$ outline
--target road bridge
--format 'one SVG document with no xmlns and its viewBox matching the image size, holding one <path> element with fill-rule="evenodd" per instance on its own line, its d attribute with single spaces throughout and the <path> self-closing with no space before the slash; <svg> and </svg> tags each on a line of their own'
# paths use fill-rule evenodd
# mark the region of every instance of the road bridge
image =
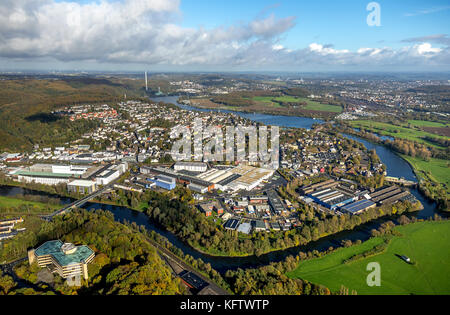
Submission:
<svg viewBox="0 0 450 315">
<path fill-rule="evenodd" d="M 406 187 L 412 187 L 417 185 L 418 183 L 416 182 L 407 180 L 403 178 L 400 178 L 388 176 L 386 178 L 385 176 L 385 181 L 388 182 L 402 185 Z"/>
<path fill-rule="evenodd" d="M 49 215 L 43 216 L 42 217 L 44 220 L 51 221 L 54 217 L 65 214 L 76 208 L 82 207 L 83 205 L 107 191 L 107 190 L 112 188 L 116 181 L 113 182 L 96 191 L 91 194 L 68 205 L 61 209 L 56 211 Z"/>
</svg>

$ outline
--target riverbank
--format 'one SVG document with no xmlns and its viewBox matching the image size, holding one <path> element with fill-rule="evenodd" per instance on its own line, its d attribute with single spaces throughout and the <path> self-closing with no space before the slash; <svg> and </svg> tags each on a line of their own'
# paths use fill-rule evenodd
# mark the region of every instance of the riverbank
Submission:
<svg viewBox="0 0 450 315">
<path fill-rule="evenodd" d="M 26 200 L 19 198 L 15 198 L 0 196 L 0 215 L 33 215 L 49 214 L 59 209 L 58 205 Z M 14 209 L 17 210 L 12 212 L 5 209 Z"/>
</svg>

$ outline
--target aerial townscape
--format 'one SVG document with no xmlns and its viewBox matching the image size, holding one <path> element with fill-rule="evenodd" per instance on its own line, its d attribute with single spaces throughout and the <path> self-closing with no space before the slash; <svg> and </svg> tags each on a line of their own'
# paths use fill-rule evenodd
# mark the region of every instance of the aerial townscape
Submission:
<svg viewBox="0 0 450 315">
<path fill-rule="evenodd" d="M 434 33 L 419 39 L 415 27 L 408 32 L 410 38 L 396 41 L 409 46 L 341 50 L 349 42 L 343 39 L 340 45 L 311 43 L 307 48 L 286 48 L 294 43 L 283 37 L 298 31 L 294 16 L 278 18 L 299 9 L 318 11 L 313 4 L 298 5 L 287 0 L 275 6 L 265 3 L 255 13 L 244 3 L 243 10 L 259 16 L 247 24 L 214 28 L 205 14 L 205 28 L 187 22 L 190 26 L 162 21 L 179 10 L 195 11 L 199 4 L 187 1 L 46 1 L 48 7 L 0 4 L 7 17 L 0 17 L 0 25 L 8 19 L 17 25 L 0 30 L 0 38 L 7 39 L 0 47 L 0 274 L 0 295 L 153 295 L 186 296 L 194 299 L 172 307 L 179 309 L 202 310 L 202 296 L 389 295 L 450 295 L 450 69 L 448 27 L 449 7 L 429 12 L 411 1 L 409 16 L 394 4 L 380 3 L 386 7 L 386 28 L 413 23 L 423 15 L 436 15 L 436 22 L 427 21 Z M 48 28 L 53 14 L 68 15 L 77 9 L 85 23 L 101 24 L 127 50 L 103 41 L 103 30 L 76 25 L 78 32 L 63 39 L 59 33 Z M 36 32 L 50 32 L 53 43 L 46 50 L 35 52 L 49 41 L 15 34 L 28 23 L 36 23 Z M 361 13 L 364 27 L 376 30 L 369 17 L 378 10 L 361 0 L 362 13 L 347 3 L 349 20 Z M 107 11 L 133 19 L 121 22 L 97 21 Z M 61 27 L 71 33 L 73 17 Z M 222 14 L 238 4 L 232 0 Z M 47 21 L 31 20 L 31 14 Z"/>
</svg>

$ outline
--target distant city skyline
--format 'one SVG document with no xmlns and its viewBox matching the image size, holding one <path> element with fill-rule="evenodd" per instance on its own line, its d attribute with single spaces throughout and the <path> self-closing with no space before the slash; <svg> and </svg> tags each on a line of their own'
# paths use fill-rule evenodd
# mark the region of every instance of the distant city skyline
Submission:
<svg viewBox="0 0 450 315">
<path fill-rule="evenodd" d="M 321 72 L 332 71 L 429 71 L 433 72 L 450 71 L 450 3 L 442 0 L 422 1 L 375 1 L 380 7 L 380 26 L 370 26 L 367 22 L 368 15 L 376 13 L 367 10 L 367 5 L 372 1 L 362 0 L 334 1 L 330 0 L 307 1 L 292 0 L 230 0 L 226 1 L 186 0 L 82 0 L 78 1 L 60 0 L 1 0 L 0 8 L 0 71 L 10 71 L 18 69 L 39 70 L 134 71 L 275 71 Z"/>
</svg>

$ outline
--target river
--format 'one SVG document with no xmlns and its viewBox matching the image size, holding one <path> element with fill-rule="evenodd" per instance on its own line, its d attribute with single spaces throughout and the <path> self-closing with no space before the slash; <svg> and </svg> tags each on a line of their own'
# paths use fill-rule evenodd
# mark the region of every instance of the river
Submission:
<svg viewBox="0 0 450 315">
<path fill-rule="evenodd" d="M 319 124 L 323 123 L 323 120 L 303 117 L 272 115 L 257 113 L 249 113 L 226 110 L 210 109 L 206 109 L 194 107 L 178 103 L 179 96 L 168 96 L 164 97 L 156 97 L 150 99 L 156 102 L 160 102 L 174 104 L 183 109 L 192 111 L 209 112 L 217 112 L 234 114 L 242 117 L 248 119 L 268 125 L 281 126 L 279 127 L 298 128 L 311 129 L 314 124 Z"/>
<path fill-rule="evenodd" d="M 204 261 L 210 263 L 213 268 L 222 273 L 239 268 L 251 268 L 266 265 L 272 262 L 282 261 L 289 255 L 296 255 L 301 251 L 307 251 L 314 250 L 323 251 L 331 247 L 339 247 L 342 240 L 360 240 L 364 241 L 370 238 L 370 230 L 379 227 L 381 223 L 391 220 L 393 218 L 381 218 L 358 227 L 351 231 L 345 231 L 321 239 L 304 246 L 269 253 L 258 257 L 254 256 L 244 257 L 215 257 L 203 254 L 184 243 L 173 234 L 160 228 L 151 222 L 145 214 L 124 207 L 93 203 L 87 203 L 83 208 L 90 210 L 102 209 L 113 213 L 116 220 L 120 222 L 134 222 L 139 225 L 143 225 L 149 230 L 154 231 L 165 237 L 175 246 L 181 249 L 184 253 L 192 256 L 196 259 L 200 258 Z M 381 145 L 374 144 L 360 138 L 350 135 L 344 136 L 361 142 L 369 149 L 375 149 L 378 155 L 387 168 L 388 176 L 403 177 L 408 180 L 417 180 L 409 164 L 396 154 Z M 322 123 L 322 121 L 309 118 L 245 113 L 219 110 L 220 112 L 232 113 L 248 119 L 270 125 L 277 125 L 283 127 L 290 127 L 310 129 L 314 123 Z M 424 206 L 423 210 L 415 214 L 420 219 L 425 219 L 433 216 L 436 212 L 435 204 L 425 199 L 416 189 L 410 190 Z M 0 186 L 0 196 L 14 196 L 24 194 L 36 194 L 48 196 L 48 194 L 10 186 Z M 152 100 L 175 104 L 185 109 L 206 112 L 219 111 L 217 110 L 199 109 L 177 103 L 178 96 L 170 97 L 156 98 Z M 70 203 L 71 198 L 60 198 L 63 204 Z"/>
</svg>

